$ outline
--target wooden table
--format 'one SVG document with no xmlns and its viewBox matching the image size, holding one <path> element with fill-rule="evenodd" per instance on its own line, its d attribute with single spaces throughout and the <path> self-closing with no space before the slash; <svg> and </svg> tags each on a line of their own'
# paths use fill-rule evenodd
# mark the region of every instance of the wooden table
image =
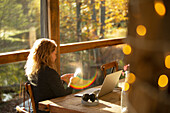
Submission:
<svg viewBox="0 0 170 113">
<path fill-rule="evenodd" d="M 49 111 L 53 113 L 121 113 L 121 108 L 120 103 L 121 97 L 121 93 L 120 89 L 116 89 L 112 92 L 106 95 L 99 98 L 99 104 L 96 106 L 86 106 L 81 103 L 81 97 L 75 97 L 74 94 L 71 94 L 66 96 L 53 99 L 40 102 L 39 103 L 39 109 L 43 111 Z"/>
</svg>

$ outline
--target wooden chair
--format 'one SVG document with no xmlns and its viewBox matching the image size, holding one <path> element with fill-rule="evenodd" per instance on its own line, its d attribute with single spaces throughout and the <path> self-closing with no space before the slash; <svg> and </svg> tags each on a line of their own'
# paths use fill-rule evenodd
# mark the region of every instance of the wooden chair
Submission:
<svg viewBox="0 0 170 113">
<path fill-rule="evenodd" d="M 118 71 L 118 63 L 115 61 L 112 62 L 104 64 L 101 66 L 101 70 L 103 71 L 104 77 L 105 78 L 107 74 L 107 70 L 110 69 L 111 69 L 111 73 L 113 73 L 113 72 L 116 67 L 116 71 Z"/>
<path fill-rule="evenodd" d="M 29 94 L 29 98 L 30 97 L 33 111 L 33 113 L 36 113 L 35 103 L 33 95 L 32 88 L 30 83 L 26 82 L 25 84 L 25 88 L 24 92 L 23 96 L 24 94 L 23 101 L 23 107 L 17 106 L 16 105 L 16 109 L 17 113 L 30 113 L 30 108 L 29 106 L 29 111 L 26 111 L 25 107 L 25 103 L 26 99 L 25 100 L 26 96 L 26 92 L 30 93 Z"/>
</svg>

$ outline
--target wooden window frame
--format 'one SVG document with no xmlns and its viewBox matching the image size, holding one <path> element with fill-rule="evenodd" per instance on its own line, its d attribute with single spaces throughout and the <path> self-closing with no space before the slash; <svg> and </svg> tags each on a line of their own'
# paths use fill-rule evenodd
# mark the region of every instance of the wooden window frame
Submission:
<svg viewBox="0 0 170 113">
<path fill-rule="evenodd" d="M 126 38 L 117 38 L 113 39 L 106 39 L 90 41 L 81 42 L 73 43 L 64 44 L 60 44 L 60 54 L 69 53 L 79 51 L 90 49 L 99 48 L 104 47 L 117 45 L 122 44 L 124 44 L 124 39 Z M 27 57 L 29 53 L 30 49 L 26 50 L 16 51 L 12 52 L 0 53 L 0 64 L 4 64 L 16 62 L 27 60 Z"/>
<path fill-rule="evenodd" d="M 57 45 L 57 52 L 58 50 L 57 58 L 58 58 L 56 63 L 57 63 L 58 74 L 59 72 L 60 74 L 60 54 L 67 53 L 68 53 L 85 50 L 90 49 L 98 48 L 102 47 L 111 46 L 115 45 L 124 44 L 124 37 L 122 38 L 106 39 L 90 41 L 81 42 L 71 43 L 64 44 L 60 44 L 60 31 L 59 22 L 60 24 L 59 17 L 59 0 L 48 0 L 48 22 L 49 38 L 56 41 Z M 16 62 L 23 61 L 27 60 L 27 56 L 28 56 L 30 50 L 23 50 L 19 51 L 9 52 L 4 53 L 0 53 L 0 64 L 4 64 Z"/>
</svg>

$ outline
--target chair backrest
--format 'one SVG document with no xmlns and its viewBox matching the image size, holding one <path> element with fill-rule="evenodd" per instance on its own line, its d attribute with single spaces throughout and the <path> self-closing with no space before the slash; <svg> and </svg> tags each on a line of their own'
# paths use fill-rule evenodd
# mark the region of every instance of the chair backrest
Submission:
<svg viewBox="0 0 170 113">
<path fill-rule="evenodd" d="M 26 82 L 25 85 L 26 92 L 27 90 L 29 93 L 29 97 L 30 95 L 32 105 L 33 113 L 36 113 L 35 101 L 34 98 L 32 88 L 30 83 Z"/>
<path fill-rule="evenodd" d="M 103 71 L 104 77 L 105 78 L 107 74 L 107 70 L 110 69 L 112 69 L 111 74 L 113 71 L 115 67 L 117 72 L 118 70 L 118 63 L 115 61 L 112 62 L 104 64 L 101 66 L 101 70 Z"/>
<path fill-rule="evenodd" d="M 32 105 L 33 113 L 36 113 L 35 101 L 34 100 L 32 88 L 30 83 L 26 82 L 24 85 L 23 97 L 23 101 L 22 106 L 24 107 L 16 106 L 16 109 L 17 113 L 30 113 L 30 105 Z M 28 94 L 26 93 L 29 93 L 29 96 L 31 100 L 31 104 L 29 103 Z M 26 109 L 26 102 L 27 100 L 28 107 L 27 111 Z"/>
</svg>

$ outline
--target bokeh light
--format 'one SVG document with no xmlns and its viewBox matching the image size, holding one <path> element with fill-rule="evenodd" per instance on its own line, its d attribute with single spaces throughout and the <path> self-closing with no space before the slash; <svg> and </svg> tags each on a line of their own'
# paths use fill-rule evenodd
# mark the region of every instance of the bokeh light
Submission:
<svg viewBox="0 0 170 113">
<path fill-rule="evenodd" d="M 164 16 L 166 12 L 166 9 L 163 3 L 161 2 L 155 2 L 154 6 L 156 11 L 160 16 Z"/>
<path fill-rule="evenodd" d="M 129 55 L 131 52 L 132 51 L 131 46 L 127 44 L 127 46 L 126 44 L 123 48 L 123 52 L 125 55 Z"/>
<path fill-rule="evenodd" d="M 123 91 L 128 91 L 130 86 L 129 87 L 129 83 L 125 82 L 123 89 Z"/>
<path fill-rule="evenodd" d="M 158 85 L 161 87 L 165 87 L 168 83 L 168 77 L 165 75 L 161 75 L 158 80 Z"/>
<path fill-rule="evenodd" d="M 134 83 L 134 82 L 136 79 L 135 75 L 133 73 L 129 73 L 127 76 L 127 81 L 125 82 L 128 82 L 130 84 Z"/>
<path fill-rule="evenodd" d="M 145 26 L 143 25 L 138 25 L 136 29 L 137 34 L 141 36 L 144 36 L 146 34 L 146 30 L 147 31 Z"/>
<path fill-rule="evenodd" d="M 166 68 L 170 69 L 170 55 L 169 55 L 167 56 L 166 56 L 165 60 L 165 64 Z"/>
</svg>

